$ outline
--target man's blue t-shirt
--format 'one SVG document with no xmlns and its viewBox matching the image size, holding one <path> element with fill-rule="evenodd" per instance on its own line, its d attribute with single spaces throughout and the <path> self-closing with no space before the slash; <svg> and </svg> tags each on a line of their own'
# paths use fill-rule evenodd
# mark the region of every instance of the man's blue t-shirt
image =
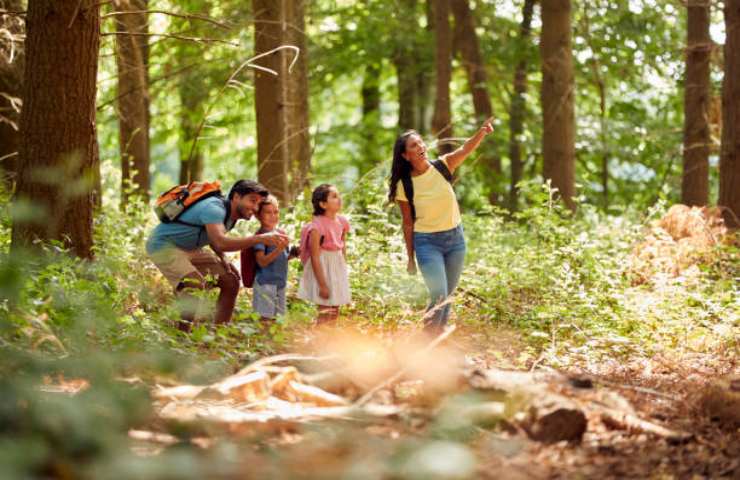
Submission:
<svg viewBox="0 0 740 480">
<path fill-rule="evenodd" d="M 146 249 L 149 254 L 170 246 L 175 246 L 181 249 L 190 251 L 203 247 L 210 242 L 205 228 L 181 224 L 173 221 L 173 223 L 160 223 L 152 232 L 147 242 Z M 226 207 L 222 198 L 216 197 L 211 197 L 200 201 L 181 214 L 180 220 L 196 225 L 202 225 L 218 223 L 223 223 L 226 216 Z M 227 231 L 232 229 L 235 223 L 229 219 L 225 226 Z"/>
<path fill-rule="evenodd" d="M 287 283 L 288 263 L 289 253 L 287 249 L 283 249 L 282 253 L 278 255 L 272 263 L 265 267 L 261 267 L 257 263 L 256 270 L 255 281 L 262 285 L 268 284 L 275 285 L 280 289 L 285 288 Z M 255 251 L 262 251 L 267 255 L 274 251 L 276 247 L 270 246 L 260 243 L 254 246 Z"/>
</svg>

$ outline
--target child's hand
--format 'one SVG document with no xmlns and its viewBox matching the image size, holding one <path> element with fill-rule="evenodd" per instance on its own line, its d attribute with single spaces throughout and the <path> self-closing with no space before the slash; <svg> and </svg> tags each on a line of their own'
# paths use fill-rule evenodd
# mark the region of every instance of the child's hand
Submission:
<svg viewBox="0 0 740 480">
<path fill-rule="evenodd" d="M 325 299 L 329 299 L 330 295 L 330 292 L 328 287 L 326 286 L 320 286 L 319 289 L 319 295 L 320 297 Z"/>
<path fill-rule="evenodd" d="M 417 273 L 417 269 L 415 261 L 413 258 L 409 258 L 407 265 L 407 271 L 410 275 L 414 275 Z"/>
<path fill-rule="evenodd" d="M 284 234 L 276 232 L 269 232 L 271 233 L 259 234 L 260 242 L 266 245 L 273 246 L 281 250 L 286 248 L 288 246 L 289 240 L 288 236 Z"/>
</svg>

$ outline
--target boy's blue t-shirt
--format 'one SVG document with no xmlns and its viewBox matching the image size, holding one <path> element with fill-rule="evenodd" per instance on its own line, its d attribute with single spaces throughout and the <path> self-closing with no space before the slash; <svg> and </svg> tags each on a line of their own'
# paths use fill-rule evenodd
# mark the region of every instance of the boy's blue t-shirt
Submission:
<svg viewBox="0 0 740 480">
<path fill-rule="evenodd" d="M 146 249 L 149 254 L 170 246 L 174 246 L 188 251 L 197 249 L 209 244 L 209 238 L 205 228 L 192 226 L 175 222 L 171 223 L 160 223 L 152 232 L 147 242 Z M 197 225 L 202 225 L 218 223 L 223 223 L 226 216 L 226 207 L 222 198 L 216 197 L 210 197 L 199 202 L 192 206 L 181 215 L 180 220 Z M 235 223 L 229 219 L 225 226 L 227 231 L 232 229 Z"/>
<path fill-rule="evenodd" d="M 278 255 L 272 263 L 265 267 L 261 267 L 257 263 L 256 270 L 255 281 L 262 285 L 268 284 L 276 286 L 281 289 L 286 287 L 288 270 L 288 262 L 289 254 L 288 249 L 283 249 L 282 253 Z M 254 246 L 255 251 L 262 251 L 267 255 L 274 251 L 276 247 L 270 246 L 260 243 Z"/>
</svg>

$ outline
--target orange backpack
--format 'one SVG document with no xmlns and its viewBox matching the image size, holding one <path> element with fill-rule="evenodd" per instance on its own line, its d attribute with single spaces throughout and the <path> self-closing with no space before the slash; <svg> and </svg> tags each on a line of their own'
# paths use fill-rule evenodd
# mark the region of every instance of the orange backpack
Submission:
<svg viewBox="0 0 740 480">
<path fill-rule="evenodd" d="M 195 204 L 204 199 L 216 196 L 223 198 L 221 193 L 219 181 L 209 182 L 199 181 L 195 181 L 185 185 L 179 185 L 174 187 L 160 195 L 155 201 L 154 210 L 161 222 L 166 223 L 187 223 L 178 220 L 185 211 Z"/>
</svg>

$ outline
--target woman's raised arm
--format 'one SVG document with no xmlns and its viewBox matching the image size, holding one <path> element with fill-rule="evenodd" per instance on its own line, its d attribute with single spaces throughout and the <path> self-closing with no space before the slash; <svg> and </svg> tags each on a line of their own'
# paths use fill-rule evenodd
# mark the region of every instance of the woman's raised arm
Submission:
<svg viewBox="0 0 740 480">
<path fill-rule="evenodd" d="M 449 170 L 452 172 L 476 149 L 487 135 L 493 132 L 492 118 L 488 118 L 476 133 L 465 141 L 463 145 L 454 151 L 442 157 L 446 162 Z"/>
</svg>

